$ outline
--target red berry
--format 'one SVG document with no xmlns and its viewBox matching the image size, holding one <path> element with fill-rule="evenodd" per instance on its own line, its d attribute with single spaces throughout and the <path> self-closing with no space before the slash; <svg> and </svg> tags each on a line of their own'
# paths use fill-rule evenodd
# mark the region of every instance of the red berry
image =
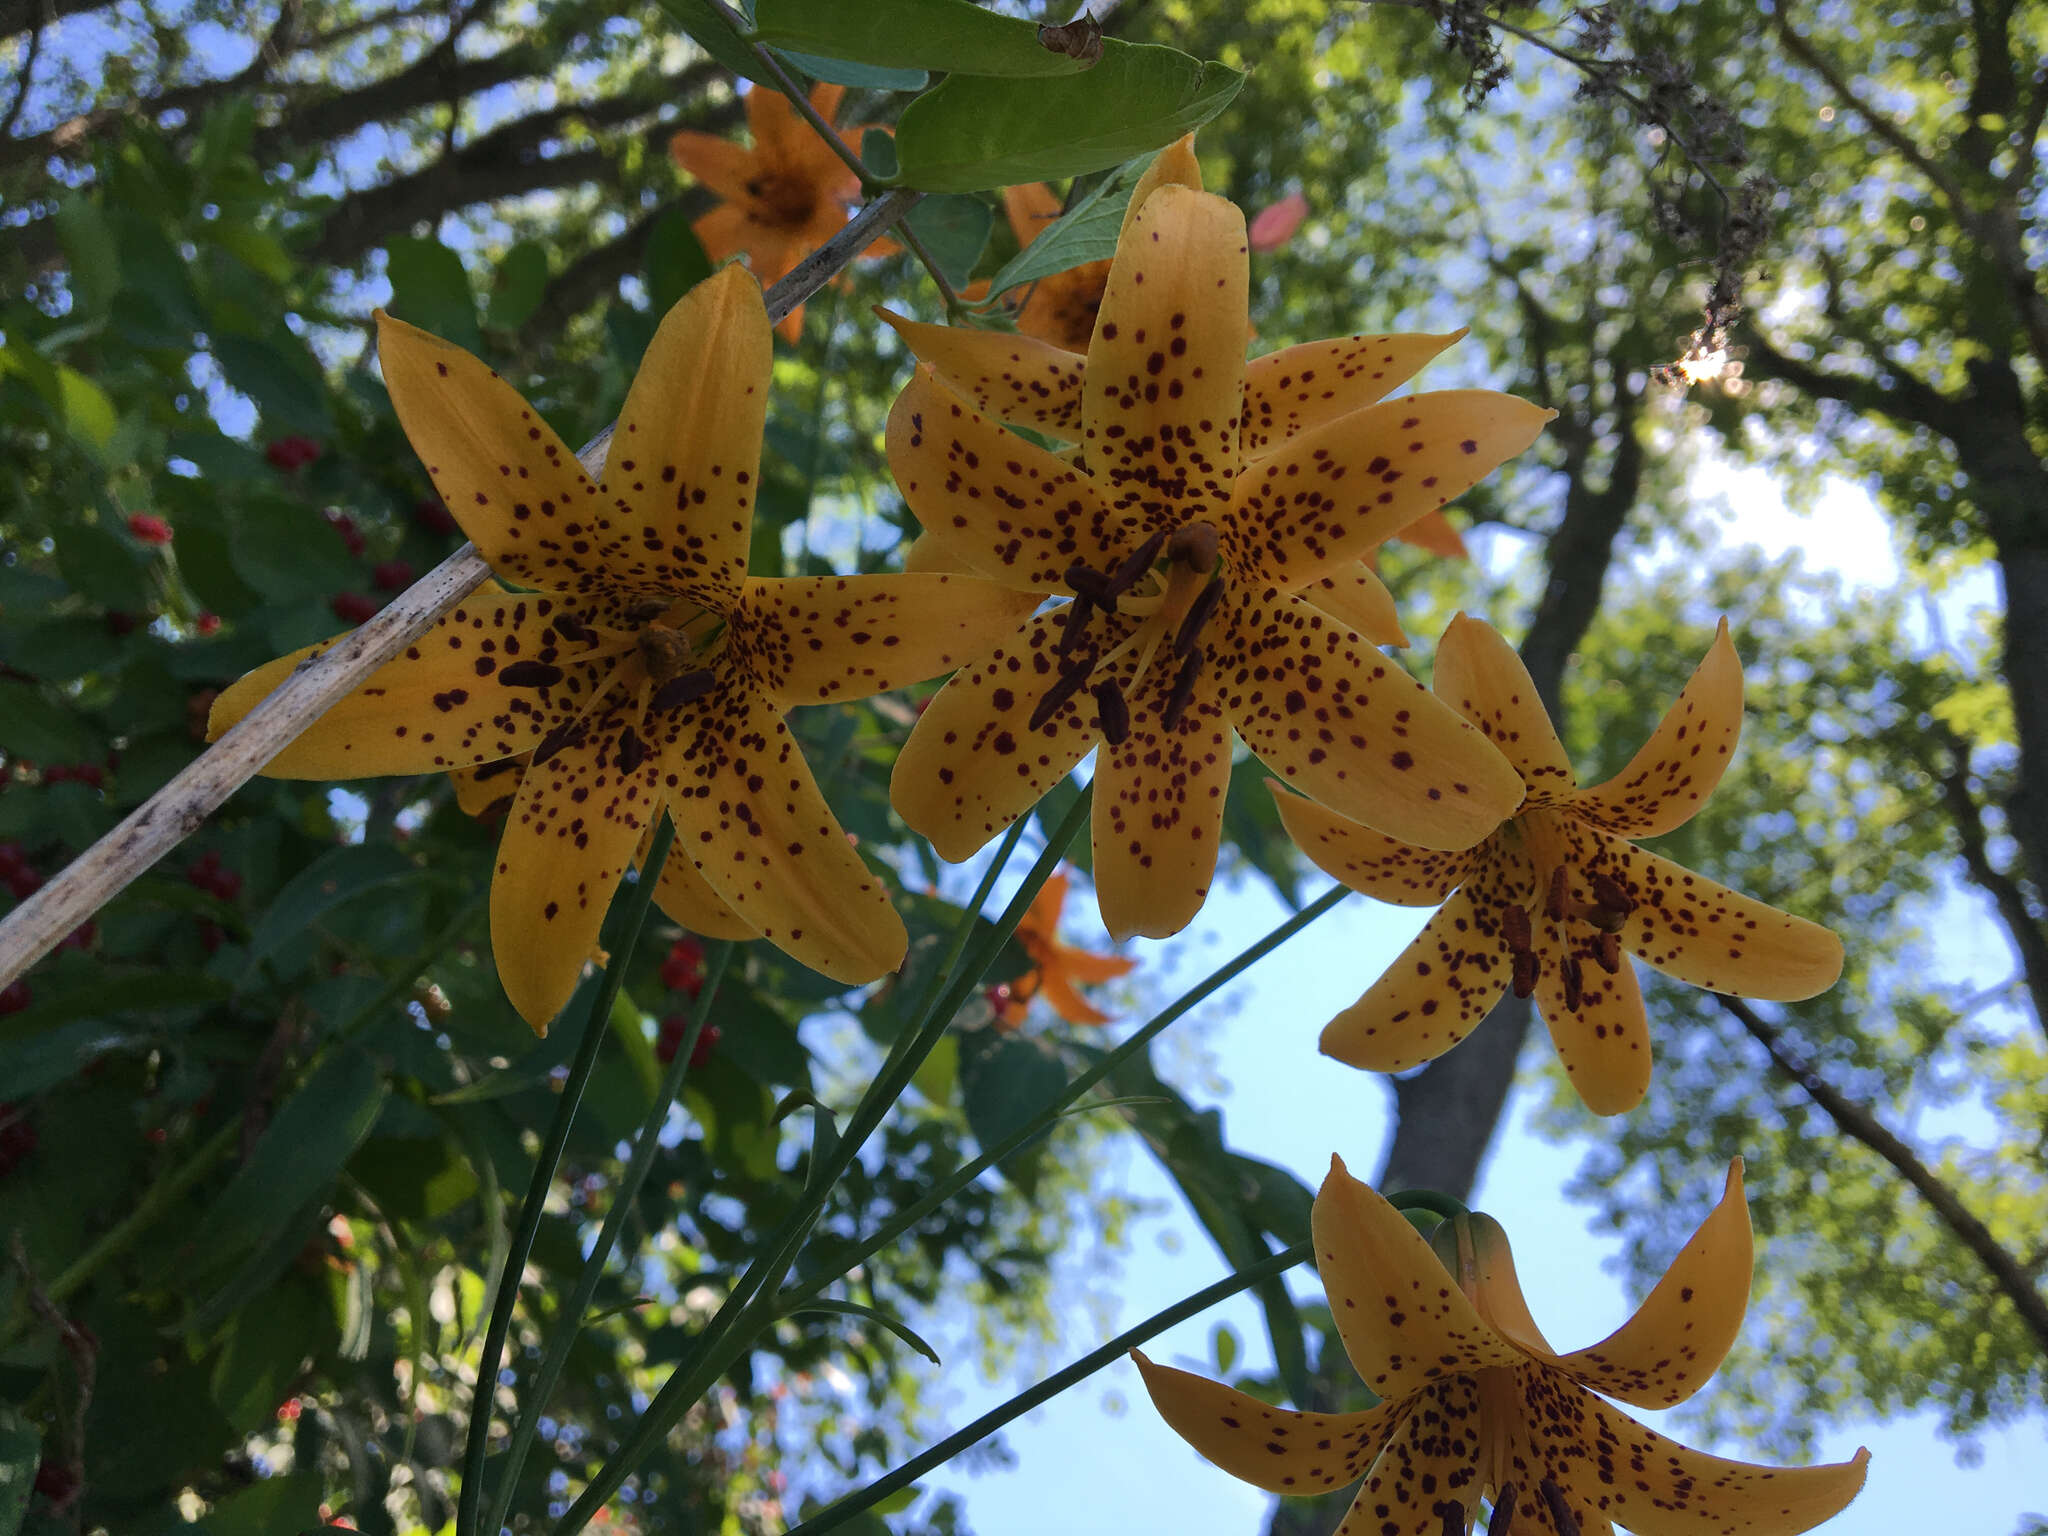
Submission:
<svg viewBox="0 0 2048 1536">
<path fill-rule="evenodd" d="M 685 937 L 675 942 L 660 969 L 660 977 L 665 989 L 682 991 L 694 996 L 701 987 L 703 978 L 702 972 L 704 952 L 701 943 L 693 938 Z"/>
<path fill-rule="evenodd" d="M 0 990 L 0 1015 L 10 1015 L 24 1010 L 29 1007 L 32 1001 L 32 991 L 27 982 L 19 979 Z"/>
<path fill-rule="evenodd" d="M 701 1032 L 696 1045 L 691 1055 L 689 1064 L 692 1069 L 700 1068 L 707 1062 L 721 1039 L 721 1032 L 718 1025 L 707 1023 Z"/>
<path fill-rule="evenodd" d="M 79 1479 L 74 1469 L 67 1463 L 46 1457 L 40 1463 L 34 1481 L 35 1491 L 54 1504 L 62 1505 L 76 1494 Z"/>
<path fill-rule="evenodd" d="M 331 597 L 329 606 L 336 616 L 348 622 L 360 624 L 375 616 L 379 606 L 374 599 L 360 593 L 344 592 Z"/>
<path fill-rule="evenodd" d="M 195 631 L 202 637 L 212 636 L 220 629 L 222 621 L 219 615 L 209 611 L 202 611 L 195 620 Z"/>
<path fill-rule="evenodd" d="M 664 1064 L 672 1063 L 680 1047 L 681 1042 L 687 1030 L 688 1020 L 684 1015 L 677 1014 L 666 1017 L 661 1021 L 655 1051 L 658 1059 Z"/>
<path fill-rule="evenodd" d="M 460 525 L 438 497 L 426 497 L 415 502 L 412 513 L 415 523 L 427 532 L 445 536 L 460 533 Z"/>
<path fill-rule="evenodd" d="M 269 443 L 265 450 L 266 459 L 272 466 L 285 471 L 292 471 L 316 461 L 322 454 L 318 444 L 302 436 L 289 436 Z"/>
<path fill-rule="evenodd" d="M 162 518 L 147 513 L 134 513 L 127 518 L 127 525 L 132 535 L 142 543 L 157 546 L 169 545 L 173 540 L 172 527 Z"/>
<path fill-rule="evenodd" d="M 352 556 L 361 558 L 366 550 L 366 541 L 358 526 L 349 515 L 333 508 L 324 510 L 323 515 L 340 537 Z"/>
<path fill-rule="evenodd" d="M 296 1422 L 301 1415 L 302 1406 L 298 1399 L 292 1398 L 280 1405 L 276 1411 L 276 1417 L 279 1422 Z"/>
<path fill-rule="evenodd" d="M 378 563 L 373 567 L 372 576 L 376 586 L 389 591 L 401 591 L 412 585 L 415 578 L 414 568 L 409 562 L 395 559 Z"/>
<path fill-rule="evenodd" d="M 217 872 L 207 889 L 224 901 L 233 902 L 238 899 L 244 884 L 242 875 L 234 871 L 223 869 Z"/>
<path fill-rule="evenodd" d="M 202 947 L 209 956 L 215 953 L 227 942 L 227 933 L 218 924 L 208 921 L 200 924 L 199 935 Z"/>
<path fill-rule="evenodd" d="M 135 614 L 117 610 L 109 610 L 104 617 L 104 624 L 109 633 L 117 637 L 126 636 L 138 627 L 140 620 Z"/>
<path fill-rule="evenodd" d="M 145 1134 L 145 1139 L 153 1145 L 161 1146 L 167 1142 L 168 1134 L 166 1128 L 159 1126 L 149 1128 Z"/>
</svg>

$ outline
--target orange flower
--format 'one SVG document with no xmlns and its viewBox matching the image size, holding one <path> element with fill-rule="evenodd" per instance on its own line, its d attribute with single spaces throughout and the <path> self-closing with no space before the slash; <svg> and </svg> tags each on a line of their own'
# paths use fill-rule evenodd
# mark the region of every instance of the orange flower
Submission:
<svg viewBox="0 0 2048 1536">
<path fill-rule="evenodd" d="M 1016 319 L 1017 331 L 1074 352 L 1086 352 L 1113 263 L 1105 259 L 1047 275 L 1029 286 Z M 1003 193 L 1007 217 L 1020 248 L 1028 247 L 1062 212 L 1060 199 L 1042 182 L 1006 188 Z"/>
<path fill-rule="evenodd" d="M 764 289 L 788 274 L 806 254 L 829 241 L 845 224 L 847 205 L 857 197 L 860 181 L 779 91 L 756 85 L 744 97 L 753 148 L 696 131 L 679 132 L 670 142 L 670 154 L 682 169 L 726 200 L 696 221 L 693 228 L 714 264 L 743 252 Z M 810 95 L 811 106 L 826 123 L 833 122 L 845 90 L 839 84 L 816 84 Z M 794 343 L 801 334 L 803 306 L 799 305 L 777 327 L 778 334 Z M 840 138 L 857 153 L 865 126 L 839 129 Z M 895 250 L 893 242 L 877 241 L 864 254 L 880 256 Z"/>
<path fill-rule="evenodd" d="M 1015 930 L 1018 942 L 1033 961 L 1034 969 L 1010 984 L 1008 997 L 999 1010 L 998 1028 L 1015 1029 L 1023 1023 L 1031 999 L 1041 993 L 1057 1014 L 1069 1024 L 1102 1025 L 1112 1017 L 1093 1006 L 1078 992 L 1078 985 L 1106 982 L 1130 973 L 1137 963 L 1131 958 L 1090 952 L 1062 942 L 1058 937 L 1059 923 L 1071 879 L 1063 869 L 1049 878 Z"/>
</svg>

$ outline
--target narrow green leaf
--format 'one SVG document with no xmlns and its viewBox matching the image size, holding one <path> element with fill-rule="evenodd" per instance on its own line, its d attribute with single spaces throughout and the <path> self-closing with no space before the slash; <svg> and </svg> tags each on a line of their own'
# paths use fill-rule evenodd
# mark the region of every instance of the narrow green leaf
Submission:
<svg viewBox="0 0 2048 1536">
<path fill-rule="evenodd" d="M 993 213 L 988 204 L 973 196 L 944 195 L 922 199 L 905 220 L 946 278 L 956 289 L 965 286 L 987 244 L 993 224 Z"/>
<path fill-rule="evenodd" d="M 1088 66 L 1040 44 L 1037 23 L 1001 15 L 965 0 L 892 0 L 886 5 L 849 3 L 845 0 L 758 0 L 757 37 L 779 48 L 888 68 L 953 71 L 989 76 L 1040 78 L 1078 74 Z"/>
<path fill-rule="evenodd" d="M 878 1324 L 895 1334 L 911 1347 L 935 1364 L 942 1363 L 941 1358 L 931 1345 L 901 1321 L 877 1309 L 857 1302 L 828 1298 L 819 1298 L 805 1302 L 784 1315 L 818 1312 L 855 1316 Z"/>
<path fill-rule="evenodd" d="M 0 1404 L 0 1536 L 17 1536 L 29 1502 L 39 1461 L 41 1437 L 36 1427 L 21 1416 L 13 1406 Z"/>
<path fill-rule="evenodd" d="M 389 308 L 393 315 L 472 352 L 481 346 L 476 306 L 468 275 L 458 255 L 437 240 L 395 236 L 389 243 L 388 275 L 394 290 Z"/>
<path fill-rule="evenodd" d="M 251 967 L 324 916 L 328 912 L 370 890 L 419 876 L 421 872 L 403 853 L 389 846 L 359 845 L 333 849 L 286 884 L 252 933 L 247 954 Z"/>
<path fill-rule="evenodd" d="M 744 38 L 737 34 L 716 8 L 705 0 L 659 0 L 661 7 L 711 58 L 744 79 L 758 81 L 764 76 L 772 76 Z"/>
<path fill-rule="evenodd" d="M 784 49 L 776 49 L 779 56 L 812 79 L 864 89 L 902 92 L 923 90 L 930 76 L 924 69 L 898 69 L 862 64 Z"/>
<path fill-rule="evenodd" d="M 1088 74 L 1048 80 L 1000 80 L 957 74 L 909 104 L 898 125 L 897 142 L 901 184 L 931 192 L 970 191 L 1099 171 L 1161 147 L 1213 118 L 1234 96 L 1245 78 L 1237 71 L 1159 46 L 1132 46 L 1109 51 Z"/>
<path fill-rule="evenodd" d="M 1113 257 L 1123 217 L 1136 184 L 1155 157 L 1147 155 L 1126 163 L 1116 173 L 1103 179 L 1000 269 L 991 280 L 986 298 L 993 300 L 1008 291 L 1055 273 Z"/>
<path fill-rule="evenodd" d="M 66 258 L 66 280 L 81 311 L 95 314 L 104 313 L 120 287 L 121 266 L 114 234 L 98 205 L 80 193 L 62 200 L 53 218 Z"/>
</svg>

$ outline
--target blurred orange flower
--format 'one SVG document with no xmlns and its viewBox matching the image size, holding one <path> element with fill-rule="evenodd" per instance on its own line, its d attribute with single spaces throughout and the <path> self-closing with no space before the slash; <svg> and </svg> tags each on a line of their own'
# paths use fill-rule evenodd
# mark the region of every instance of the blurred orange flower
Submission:
<svg viewBox="0 0 2048 1536">
<path fill-rule="evenodd" d="M 1071 877 L 1063 869 L 1049 878 L 1018 925 L 1015 936 L 1033 962 L 1033 969 L 1009 984 L 1006 995 L 998 1007 L 997 1028 L 1014 1030 L 1024 1022 L 1032 998 L 1041 994 L 1063 1021 L 1080 1025 L 1102 1025 L 1112 1017 L 1093 1006 L 1078 992 L 1078 985 L 1102 983 L 1128 974 L 1137 964 L 1132 958 L 1090 952 L 1062 942 L 1057 935 Z"/>
</svg>

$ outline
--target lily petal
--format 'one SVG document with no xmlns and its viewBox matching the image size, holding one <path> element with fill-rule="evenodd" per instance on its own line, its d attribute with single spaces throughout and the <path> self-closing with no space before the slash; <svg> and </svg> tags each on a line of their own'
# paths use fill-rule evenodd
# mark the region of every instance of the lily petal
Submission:
<svg viewBox="0 0 2048 1536">
<path fill-rule="evenodd" d="M 1153 1363 L 1140 1350 L 1131 1351 L 1153 1403 L 1166 1422 L 1203 1457 L 1230 1474 L 1263 1489 L 1289 1495 L 1310 1495 L 1354 1483 L 1372 1467 L 1387 1443 L 1408 1416 L 1409 1404 L 1399 1400 L 1360 1412 L 1339 1414 L 1307 1413 L 1273 1407 L 1226 1386 L 1191 1373 Z M 1440 1521 L 1428 1536 L 1441 1536 Z"/>
<path fill-rule="evenodd" d="M 1361 561 L 1299 591 L 1298 596 L 1354 630 L 1358 635 L 1375 646 L 1406 646 L 1410 640 L 1401 624 L 1391 593 L 1373 570 Z"/>
<path fill-rule="evenodd" d="M 1346 1353 L 1368 1386 L 1384 1399 L 1404 1398 L 1443 1378 L 1519 1363 L 1520 1357 L 1485 1324 L 1416 1229 L 1378 1193 L 1349 1175 L 1341 1158 L 1335 1157 L 1312 1207 L 1312 1232 L 1318 1266 Z"/>
<path fill-rule="evenodd" d="M 1105 745 L 1097 758 L 1092 818 L 1093 873 L 1103 924 L 1118 942 L 1136 936 L 1163 939 L 1181 931 L 1201 909 L 1214 878 L 1231 767 L 1231 730 L 1214 685 L 1199 680 L 1175 727 L 1161 723 L 1174 676 L 1167 667 L 1153 667 L 1128 697 L 1131 722 L 1124 741 Z"/>
<path fill-rule="evenodd" d="M 1656 1433 L 1555 1373 L 1536 1369 L 1526 1375 L 1524 1427 L 1535 1452 L 1564 1466 L 1563 1484 L 1576 1513 L 1581 1504 L 1597 1517 L 1620 1523 L 1639 1536 L 1693 1536 L 1703 1530 L 1774 1536 L 1795 1536 L 1832 1517 L 1853 1499 L 1864 1483 L 1868 1451 L 1861 1450 L 1849 1462 L 1803 1467 L 1764 1466 L 1710 1456 Z"/>
<path fill-rule="evenodd" d="M 1281 820 L 1291 839 L 1320 869 L 1352 889 L 1390 904 L 1421 907 L 1440 905 L 1487 855 L 1485 843 L 1471 850 L 1448 852 L 1415 848 L 1341 816 L 1304 797 L 1286 792 L 1279 781 L 1266 781 Z"/>
<path fill-rule="evenodd" d="M 916 322 L 879 308 L 875 312 L 899 334 L 918 361 L 928 366 L 947 389 L 966 398 L 976 409 L 1003 422 L 1030 427 L 1053 436 L 1074 439 L 1079 433 L 1083 356 L 1032 336 Z"/>
<path fill-rule="evenodd" d="M 449 775 L 458 808 L 463 814 L 473 818 L 482 817 L 499 808 L 509 810 L 529 753 L 500 759 L 472 768 L 452 770 Z"/>
<path fill-rule="evenodd" d="M 1619 773 L 1603 783 L 1579 791 L 1571 804 L 1586 818 L 1616 834 L 1633 839 L 1661 835 L 1687 822 L 1713 791 L 1731 759 L 1742 726 L 1743 674 L 1726 619 L 1721 619 L 1713 646 L 1650 738 Z"/>
<path fill-rule="evenodd" d="M 1524 663 L 1493 627 L 1461 613 L 1454 617 L 1438 644 L 1431 689 L 1480 729 L 1516 768 L 1536 805 L 1561 799 L 1578 787 L 1574 771 Z"/>
<path fill-rule="evenodd" d="M 1177 184 L 1160 187 L 1131 219 L 1119 245 L 1088 356 L 1082 414 L 1082 442 L 1091 472 L 1120 509 L 1143 508 L 1173 525 L 1224 511 L 1236 473 L 1246 333 L 1248 273 L 1243 216 L 1233 203 Z M 1174 445 L 1170 463 L 1160 448 Z"/>
<path fill-rule="evenodd" d="M 800 962 L 838 981 L 854 985 L 871 981 L 902 963 L 908 935 L 881 882 L 851 845 L 820 792 L 778 706 L 749 688 L 722 688 L 696 705 L 695 733 L 685 733 L 666 760 L 678 778 L 676 850 L 687 854 L 712 890 L 740 918 Z"/>
<path fill-rule="evenodd" d="M 1008 186 L 1003 191 L 1005 213 L 1013 234 L 1020 248 L 1028 248 L 1062 213 L 1062 201 L 1044 181 Z"/>
<path fill-rule="evenodd" d="M 1566 1377 L 1529 1362 L 1512 1373 L 1492 1378 L 1483 1388 L 1490 1428 L 1502 1441 L 1499 1482 L 1513 1484 L 1517 1492 L 1511 1525 L 1514 1532 L 1534 1531 L 1539 1536 L 1571 1536 L 1556 1521 L 1541 1488 L 1545 1481 L 1554 1483 L 1571 1517 L 1576 1536 L 1613 1536 L 1613 1523 L 1599 1515 L 1574 1485 L 1574 1470 L 1589 1456 L 1587 1445 L 1560 1431 L 1550 1419 L 1576 1423 L 1579 1400 L 1593 1401 Z"/>
<path fill-rule="evenodd" d="M 1478 1383 L 1465 1376 L 1436 1382 L 1400 1405 L 1406 1410 L 1399 1427 L 1359 1491 L 1349 1516 L 1339 1527 L 1340 1536 L 1369 1532 L 1374 1536 L 1442 1536 L 1450 1513 L 1462 1531 L 1477 1512 L 1481 1493 L 1482 1407 Z"/>
<path fill-rule="evenodd" d="M 1417 333 L 1330 338 L 1287 347 L 1252 360 L 1246 368 L 1242 452 L 1248 460 L 1337 418 L 1379 402 L 1468 332 L 1462 329 L 1440 335 Z"/>
<path fill-rule="evenodd" d="M 791 164 L 799 158 L 813 132 L 808 123 L 801 118 L 788 97 L 773 87 L 756 84 L 747 90 L 744 101 L 749 127 L 757 151 L 773 162 Z M 843 93 L 842 86 L 819 82 L 808 95 L 811 104 L 829 124 L 835 118 Z"/>
<path fill-rule="evenodd" d="M 1548 1360 L 1590 1389 L 1643 1408 L 1663 1409 L 1689 1399 L 1715 1373 L 1739 1333 L 1749 1294 L 1754 1258 L 1752 1229 L 1744 1192 L 1742 1163 L 1739 1157 L 1730 1163 L 1723 1195 L 1632 1318 L 1609 1337 L 1588 1348 Z"/>
<path fill-rule="evenodd" d="M 755 221 L 744 204 L 726 201 L 709 210 L 693 222 L 692 229 L 710 260 L 715 263 L 723 262 L 764 239 L 780 237 L 770 235 L 766 228 Z"/>
<path fill-rule="evenodd" d="M 1030 284 L 1015 320 L 1018 333 L 1070 351 L 1084 352 L 1091 343 L 1105 290 L 1110 262 L 1098 261 L 1048 275 Z"/>
<path fill-rule="evenodd" d="M 744 941 L 759 937 L 758 930 L 737 915 L 709 886 L 686 854 L 674 850 L 663 863 L 653 900 L 666 916 L 690 932 L 713 938 Z M 635 870 L 643 868 L 654 830 L 650 827 L 644 831 L 633 860 Z"/>
<path fill-rule="evenodd" d="M 1611 976 L 1597 962 L 1597 938 L 1586 924 L 1570 924 L 1568 933 L 1538 914 L 1536 944 L 1539 961 L 1536 994 L 1538 1008 L 1571 1083 L 1592 1113 L 1603 1115 L 1626 1113 L 1642 1101 L 1652 1075 L 1652 1048 L 1639 983 L 1632 965 L 1624 959 Z M 1576 999 L 1567 976 L 1567 966 L 1576 968 Z"/>
<path fill-rule="evenodd" d="M 1436 511 L 1532 444 L 1554 413 L 1510 395 L 1484 390 L 1453 390 L 1402 397 L 1341 415 L 1290 439 L 1248 464 L 1238 479 L 1223 529 L 1226 559 L 1242 579 L 1266 581 L 1295 592 L 1343 569 L 1429 512 Z"/>
<path fill-rule="evenodd" d="M 1394 1073 L 1443 1055 L 1471 1032 L 1510 984 L 1511 954 L 1502 932 L 1500 912 L 1507 901 L 1527 898 L 1528 877 L 1517 878 L 1501 858 L 1480 858 L 1466 886 L 1454 892 L 1386 972 L 1351 1007 L 1330 1020 L 1318 1044 L 1324 1054 L 1366 1070 Z"/>
<path fill-rule="evenodd" d="M 1080 690 L 1035 730 L 1029 728 L 1030 717 L 1056 677 L 1056 646 L 1066 619 L 1063 610 L 1030 619 L 1013 638 L 970 667 L 962 668 L 929 702 L 899 754 L 891 779 L 891 801 L 900 817 L 950 863 L 965 860 L 1032 807 L 1098 743 L 1100 730 L 1088 690 Z"/>
<path fill-rule="evenodd" d="M 787 705 L 804 705 L 865 698 L 921 682 L 988 653 L 1038 606 L 1038 593 L 1019 593 L 966 575 L 863 575 L 747 580 L 741 602 L 732 614 L 731 641 L 735 656 L 761 688 Z"/>
<path fill-rule="evenodd" d="M 660 813 L 664 795 L 659 754 L 621 749 L 630 720 L 616 705 L 591 721 L 590 728 L 526 770 L 502 835 L 490 891 L 492 948 L 503 989 L 521 1016 L 541 1035 L 573 994 L 583 965 L 597 945 L 602 920 L 642 833 Z"/>
<path fill-rule="evenodd" d="M 1843 942 L 1830 930 L 1742 894 L 1635 845 L 1594 832 L 1600 850 L 1588 865 L 1617 879 L 1637 903 L 1620 932 L 1621 947 L 1667 975 L 1708 990 L 1778 1001 L 1800 1001 L 1826 991 L 1839 978 L 1844 962 Z"/>
<path fill-rule="evenodd" d="M 1199 163 L 1193 148 L 1194 136 L 1192 131 L 1160 150 L 1134 187 L 1119 228 L 1119 245 L 1129 233 L 1137 214 L 1155 191 L 1164 186 L 1177 185 L 1199 192 L 1204 189 Z"/>
<path fill-rule="evenodd" d="M 730 204 L 750 201 L 752 196 L 748 184 L 758 174 L 759 164 L 756 153 L 727 139 L 696 131 L 680 131 L 669 142 L 670 156 L 681 169 Z"/>
<path fill-rule="evenodd" d="M 1110 565 L 1145 539 L 1152 529 L 1143 512 L 1111 512 L 1092 481 L 1052 455 L 1009 432 L 939 385 L 928 369 L 920 369 L 892 406 L 887 431 L 887 459 L 913 515 L 969 570 L 988 575 L 1019 591 L 1064 590 L 1064 572 L 1076 561 Z"/>
<path fill-rule="evenodd" d="M 1225 709 L 1250 749 L 1289 784 L 1342 814 L 1423 848 L 1467 849 L 1494 831 L 1521 801 L 1524 786 L 1512 767 L 1471 725 L 1387 658 L 1310 603 L 1270 589 L 1232 605 L 1226 598 L 1227 629 L 1210 654 L 1214 674 L 1222 684 Z"/>
<path fill-rule="evenodd" d="M 1405 527 L 1398 537 L 1405 542 L 1445 559 L 1470 560 L 1470 552 L 1461 534 L 1441 511 L 1426 515 Z"/>
<path fill-rule="evenodd" d="M 584 642 L 566 640 L 551 626 L 558 617 L 585 625 L 618 623 L 620 605 L 600 600 L 567 600 L 544 594 L 515 594 L 486 589 L 466 597 L 393 661 L 376 670 L 360 687 L 332 706 L 262 770 L 269 777 L 319 779 L 426 773 L 473 766 L 531 751 L 549 731 L 574 719 L 589 705 L 606 664 L 577 661 Z M 346 635 L 297 650 L 250 672 L 216 698 L 209 716 L 209 739 L 218 739 L 306 660 L 350 639 Z"/>
<path fill-rule="evenodd" d="M 726 611 L 737 601 L 745 574 L 772 359 L 772 342 L 760 285 L 742 269 L 728 265 L 694 288 L 667 313 L 647 349 L 620 413 L 605 469 L 604 491 L 620 498 L 621 518 L 596 521 L 597 557 L 615 584 L 686 595 L 715 610 Z"/>
<path fill-rule="evenodd" d="M 1062 944 L 1059 950 L 1059 969 L 1073 981 L 1084 984 L 1097 984 L 1120 978 L 1136 968 L 1137 962 L 1133 957 L 1113 954 L 1098 954 Z"/>
</svg>

